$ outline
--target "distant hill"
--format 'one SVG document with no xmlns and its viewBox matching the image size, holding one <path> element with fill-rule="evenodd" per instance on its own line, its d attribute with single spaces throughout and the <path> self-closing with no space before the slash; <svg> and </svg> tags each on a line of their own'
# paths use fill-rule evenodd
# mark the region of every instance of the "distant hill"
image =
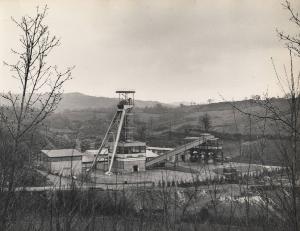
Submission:
<svg viewBox="0 0 300 231">
<path fill-rule="evenodd" d="M 118 102 L 118 98 L 101 97 L 86 95 L 81 93 L 75 92 L 73 93 L 64 93 L 56 111 L 61 112 L 65 110 L 77 110 L 96 109 L 107 108 L 116 107 L 116 106 Z M 154 105 L 161 104 L 162 106 L 169 107 L 174 107 L 174 105 L 162 103 L 157 101 L 151 101 L 135 100 L 135 106 L 140 108 L 151 107 L 156 106 Z M 10 105 L 8 101 L 0 97 L 0 105 L 10 106 L 8 105 Z"/>
<path fill-rule="evenodd" d="M 65 93 L 63 94 L 63 98 L 59 105 L 57 110 L 59 111 L 68 110 L 80 110 L 89 109 L 106 108 L 115 107 L 118 102 L 118 98 L 100 97 L 92 96 L 79 93 L 75 92 L 77 93 Z M 165 106 L 170 106 L 171 108 L 171 105 L 164 104 L 157 101 L 151 101 L 135 100 L 135 105 L 142 108 L 145 107 L 151 107 L 156 105 L 157 104 L 161 104 Z"/>
<path fill-rule="evenodd" d="M 233 109 L 233 102 L 218 102 L 220 103 L 215 103 L 199 105 L 181 106 L 179 107 L 166 109 L 163 113 L 158 114 L 153 110 L 144 110 L 144 113 L 135 113 L 145 122 L 152 123 L 151 127 L 154 128 L 153 134 L 159 135 L 171 131 L 180 132 L 194 128 L 204 127 L 200 120 L 205 114 L 209 114 L 211 125 L 211 131 L 222 133 L 227 133 L 232 134 L 236 133 L 243 134 L 249 134 L 251 125 L 251 134 L 261 134 L 264 121 L 253 117 L 250 124 L 249 117 Z M 265 114 L 265 110 L 252 100 L 234 101 L 234 105 L 245 112 L 263 115 Z M 288 117 L 289 116 L 288 103 L 286 99 L 275 98 L 271 99 L 273 107 L 281 109 L 281 114 Z M 267 134 L 274 134 L 275 131 L 273 126 L 268 122 L 264 132 Z M 263 101 L 261 101 L 262 105 Z"/>
<path fill-rule="evenodd" d="M 262 133 L 263 121 L 253 118 L 250 125 L 249 117 L 233 109 L 231 102 L 222 102 L 203 105 L 196 105 L 173 107 L 168 104 L 168 107 L 162 106 L 157 106 L 158 102 L 148 101 L 137 101 L 136 103 L 139 108 L 136 108 L 134 113 L 137 127 L 142 126 L 146 126 L 150 133 L 159 137 L 160 135 L 171 131 L 176 132 L 185 132 L 193 128 L 202 128 L 201 118 L 206 114 L 210 115 L 211 131 L 230 134 L 248 134 L 251 126 L 251 131 L 253 135 Z M 89 120 L 94 120 L 101 119 L 107 123 L 109 122 L 111 116 L 110 114 L 114 109 L 118 99 L 110 98 L 89 96 L 76 93 L 69 93 L 64 95 L 64 98 L 60 105 L 57 115 L 64 117 L 71 121 L 80 121 L 80 123 L 84 123 Z M 264 114 L 266 112 L 250 100 L 244 100 L 233 103 L 244 111 L 252 113 Z M 288 102 L 284 99 L 272 99 L 272 104 L 281 110 L 283 115 L 288 116 Z M 265 129 L 265 134 L 274 134 L 274 127 L 268 123 Z M 55 114 L 51 118 L 53 126 Z M 101 110 L 101 109 L 112 108 L 112 110 Z M 98 109 L 100 110 L 84 110 L 87 109 Z M 56 127 L 63 128 L 62 124 Z M 91 131 L 92 124 L 88 130 Z"/>
<path fill-rule="evenodd" d="M 254 117 L 250 124 L 249 117 L 233 109 L 231 102 L 222 102 L 207 104 L 189 105 L 187 106 L 182 104 L 176 107 L 170 104 L 164 104 L 157 101 L 148 101 L 136 100 L 135 118 L 152 130 L 151 134 L 159 135 L 171 131 L 184 131 L 194 127 L 202 127 L 201 119 L 207 112 L 211 121 L 211 131 L 232 134 L 234 133 L 245 134 L 249 133 L 251 127 L 252 134 L 260 134 L 263 126 L 263 121 L 257 121 Z M 90 96 L 80 93 L 64 93 L 61 101 L 55 114 L 60 114 L 60 116 L 65 117 L 71 121 L 75 120 L 82 121 L 98 119 L 109 120 L 111 111 L 115 109 L 118 99 L 114 98 Z M 251 100 L 244 100 L 233 102 L 239 108 L 250 113 L 257 113 L 263 115 L 265 111 Z M 272 105 L 281 110 L 281 114 L 287 117 L 289 116 L 288 103 L 287 99 L 277 98 L 271 98 Z M 274 134 L 274 127 L 268 123 L 264 132 L 267 134 Z M 56 128 L 71 128 L 62 126 L 64 122 L 63 120 L 60 125 L 56 126 L 52 123 Z M 55 115 L 50 118 L 54 119 Z M 5 103 L 0 101 L 0 104 Z"/>
</svg>

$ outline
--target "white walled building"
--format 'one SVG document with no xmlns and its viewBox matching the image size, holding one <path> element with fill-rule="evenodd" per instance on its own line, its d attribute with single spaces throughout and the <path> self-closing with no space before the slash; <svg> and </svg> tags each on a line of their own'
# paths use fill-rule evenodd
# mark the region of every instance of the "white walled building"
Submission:
<svg viewBox="0 0 300 231">
<path fill-rule="evenodd" d="M 77 175 L 81 173 L 82 169 L 82 153 L 75 149 L 59 149 L 55 150 L 41 150 L 40 157 L 41 164 L 46 168 L 46 170 L 53 174 L 58 174 L 64 176 Z"/>
</svg>

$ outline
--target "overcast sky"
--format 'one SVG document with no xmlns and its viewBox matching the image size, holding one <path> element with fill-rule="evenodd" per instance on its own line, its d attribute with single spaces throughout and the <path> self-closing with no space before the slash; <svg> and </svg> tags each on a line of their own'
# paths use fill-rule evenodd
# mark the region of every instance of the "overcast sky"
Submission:
<svg viewBox="0 0 300 231">
<path fill-rule="evenodd" d="M 273 95 L 280 95 L 270 57 L 273 57 L 280 73 L 283 63 L 287 63 L 287 51 L 276 35 L 276 28 L 295 34 L 295 29 L 288 20 L 289 16 L 278 0 L 217 0 L 213 1 L 165 0 L 110 0 L 54 0 L 48 1 L 26 0 L 0 0 L 0 61 L 13 61 L 9 48 L 17 48 L 19 32 L 11 20 L 11 15 L 17 19 L 26 14 L 34 14 L 36 5 L 43 5 L 47 2 L 49 9 L 48 16 L 46 20 L 52 33 L 61 37 L 62 45 L 53 52 L 49 62 L 63 68 L 76 65 L 72 80 L 65 85 L 65 92 L 80 92 L 91 95 L 113 97 L 116 89 L 136 89 L 138 99 L 156 100 L 167 102 L 185 101 L 204 102 L 209 98 L 220 100 L 220 93 L 227 99 L 240 99 L 255 94 L 261 94 L 266 91 Z M 0 68 L 0 91 L 18 91 L 16 81 L 10 77 L 9 71 L 1 63 Z M 296 9 L 300 9 L 300 0 L 293 0 Z"/>
</svg>

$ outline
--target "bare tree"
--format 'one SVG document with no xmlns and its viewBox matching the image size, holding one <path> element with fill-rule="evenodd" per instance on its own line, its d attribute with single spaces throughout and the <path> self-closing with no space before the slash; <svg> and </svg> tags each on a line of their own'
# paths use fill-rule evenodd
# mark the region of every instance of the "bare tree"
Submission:
<svg viewBox="0 0 300 231">
<path fill-rule="evenodd" d="M 291 35 L 282 31 L 277 30 L 277 31 L 279 38 L 285 41 L 287 48 L 292 51 L 299 57 L 300 57 L 300 35 L 299 33 L 295 35 Z M 283 5 L 283 6 L 290 14 L 290 19 L 289 19 L 292 23 L 296 25 L 296 27 L 300 28 L 300 21 L 299 12 L 295 11 L 295 9 L 294 9 L 289 1 L 285 1 L 285 2 Z"/>
<path fill-rule="evenodd" d="M 296 230 L 300 229 L 299 220 L 300 216 L 299 195 L 300 164 L 299 147 L 300 123 L 299 119 L 300 105 L 300 71 L 295 69 L 294 64 L 300 56 L 300 34 L 293 36 L 277 30 L 278 35 L 286 44 L 289 56 L 289 66 L 284 65 L 283 74 L 278 71 L 272 59 L 275 74 L 280 88 L 284 97 L 280 103 L 278 99 L 272 98 L 266 94 L 262 99 L 253 99 L 253 103 L 257 106 L 262 109 L 250 112 L 235 105 L 232 106 L 243 114 L 260 121 L 269 126 L 280 141 L 274 144 L 279 150 L 280 154 L 278 157 L 282 163 L 283 177 L 277 180 L 280 187 L 276 187 L 272 194 L 267 194 L 263 196 L 268 200 L 274 202 L 277 213 L 281 219 L 279 223 L 283 226 L 282 229 Z M 290 13 L 290 21 L 296 24 L 300 33 L 300 20 L 299 15 L 287 0 L 283 5 Z M 288 182 L 288 184 L 283 183 L 284 177 Z"/>
<path fill-rule="evenodd" d="M 9 67 L 12 73 L 12 77 L 16 79 L 20 85 L 21 89 L 21 94 L 14 94 L 10 92 L 6 94 L 2 94 L 1 97 L 5 102 L 0 111 L 0 117 L 6 130 L 7 130 L 13 143 L 13 150 L 11 153 L 11 163 L 10 170 L 8 174 L 8 192 L 2 212 L 2 225 L 6 225 L 8 216 L 7 215 L 13 194 L 14 188 L 16 168 L 16 164 L 19 160 L 18 158 L 20 145 L 26 136 L 41 124 L 43 120 L 53 112 L 62 98 L 62 88 L 65 82 L 71 78 L 71 70 L 74 68 L 68 68 L 62 72 L 58 70 L 57 66 L 48 65 L 47 59 L 53 49 L 60 45 L 60 39 L 50 33 L 48 26 L 44 22 L 48 9 L 46 5 L 42 10 L 38 6 L 35 17 L 27 16 L 23 16 L 19 22 L 13 18 L 11 19 L 21 31 L 20 40 L 20 46 L 16 49 L 12 49 L 12 54 L 16 56 L 19 60 L 14 64 L 9 64 L 5 62 L 4 64 Z"/>
<path fill-rule="evenodd" d="M 208 132 L 210 130 L 211 126 L 211 116 L 210 118 L 209 114 L 205 113 L 202 117 L 198 118 L 201 120 L 199 122 L 201 123 L 203 128 L 205 131 L 206 132 Z"/>
<path fill-rule="evenodd" d="M 210 104 L 214 102 L 214 99 L 209 98 L 207 101 L 209 105 Z"/>
</svg>

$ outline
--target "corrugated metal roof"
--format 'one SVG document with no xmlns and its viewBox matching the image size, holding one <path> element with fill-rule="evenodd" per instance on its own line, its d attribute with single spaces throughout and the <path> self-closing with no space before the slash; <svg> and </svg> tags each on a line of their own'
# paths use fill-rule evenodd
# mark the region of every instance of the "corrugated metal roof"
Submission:
<svg viewBox="0 0 300 231">
<path fill-rule="evenodd" d="M 83 154 L 77 150 L 75 149 L 56 149 L 52 150 L 41 150 L 41 152 L 42 152 L 46 155 L 51 158 L 58 157 L 69 157 L 82 156 Z"/>
</svg>

